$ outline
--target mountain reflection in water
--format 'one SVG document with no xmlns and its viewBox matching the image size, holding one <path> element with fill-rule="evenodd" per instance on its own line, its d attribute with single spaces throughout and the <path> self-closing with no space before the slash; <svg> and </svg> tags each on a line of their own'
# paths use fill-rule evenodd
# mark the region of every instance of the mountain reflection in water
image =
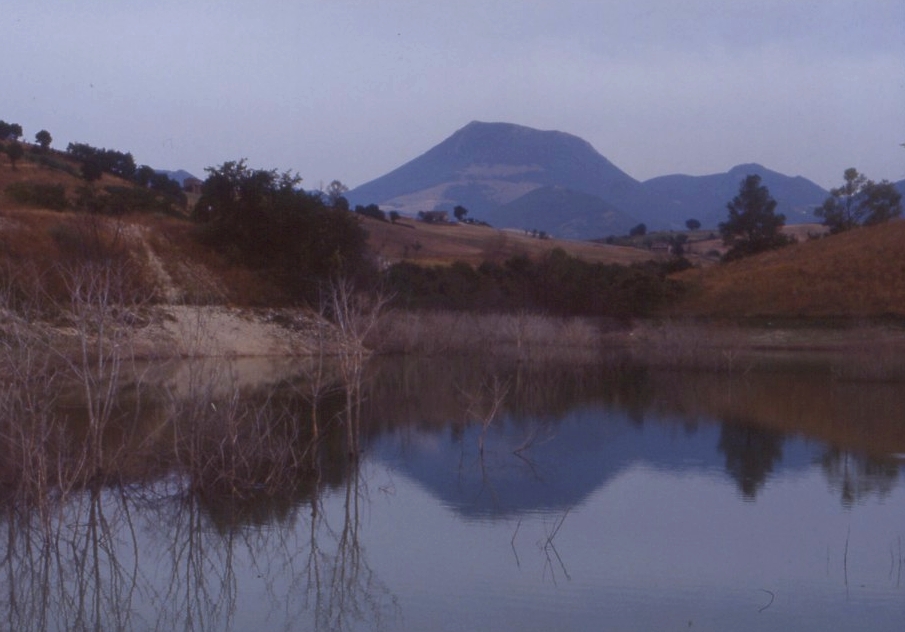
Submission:
<svg viewBox="0 0 905 632">
<path fill-rule="evenodd" d="M 727 629 L 899 629 L 905 608 L 902 578 L 905 513 L 898 455 L 905 453 L 904 395 L 894 384 L 841 384 L 820 373 L 758 373 L 743 375 L 661 372 L 635 366 L 510 364 L 485 358 L 376 358 L 368 365 L 360 407 L 363 457 L 350 460 L 341 423 L 343 398 L 335 384 L 313 403 L 302 377 L 287 372 L 276 382 L 224 392 L 205 412 L 249 402 L 247 422 L 288 450 L 230 453 L 223 439 L 184 426 L 183 401 L 169 389 L 147 389 L 145 401 L 105 441 L 125 441 L 119 468 L 103 479 L 49 482 L 39 494 L 22 495 L 8 464 L 3 470 L 0 524 L 6 547 L 0 570 L 0 615 L 7 630 L 242 630 L 260 626 L 330 630 L 511 629 Z M 231 479 L 190 454 L 176 436 L 191 436 L 205 459 L 230 459 Z M 314 409 L 325 423 L 315 445 L 307 431 Z M 60 407 L 69 423 L 79 424 L 78 404 Z M 251 436 L 238 427 L 233 441 Z"/>
</svg>

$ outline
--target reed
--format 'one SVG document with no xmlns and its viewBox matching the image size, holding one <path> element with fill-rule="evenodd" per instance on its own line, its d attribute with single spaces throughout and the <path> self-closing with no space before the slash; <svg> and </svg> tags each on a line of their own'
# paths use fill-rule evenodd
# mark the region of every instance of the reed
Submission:
<svg viewBox="0 0 905 632">
<path fill-rule="evenodd" d="M 371 334 L 365 339 L 366 344 L 381 354 L 405 354 L 435 356 L 450 354 L 490 354 L 523 361 L 556 359 L 580 362 L 594 360 L 603 341 L 599 321 L 577 317 L 569 318 L 555 317 L 523 311 L 514 313 L 485 313 L 446 311 L 409 311 L 391 310 L 382 316 Z"/>
</svg>

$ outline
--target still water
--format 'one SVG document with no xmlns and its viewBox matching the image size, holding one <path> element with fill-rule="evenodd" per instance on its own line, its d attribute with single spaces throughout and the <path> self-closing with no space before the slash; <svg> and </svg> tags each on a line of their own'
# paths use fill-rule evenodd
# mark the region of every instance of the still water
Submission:
<svg viewBox="0 0 905 632">
<path fill-rule="evenodd" d="M 279 491 L 264 482 L 241 489 L 202 485 L 165 451 L 176 433 L 166 413 L 174 391 L 143 408 L 160 438 L 152 469 L 130 468 L 119 480 L 54 494 L 59 500 L 25 506 L 7 502 L 0 517 L 5 552 L 0 564 L 0 628 L 20 630 L 661 630 L 901 630 L 905 621 L 905 502 L 901 473 L 905 449 L 905 395 L 903 385 L 837 382 L 827 373 L 801 370 L 728 375 L 658 372 L 637 367 L 549 367 L 437 358 L 375 361 L 368 367 L 361 406 L 362 455 L 350 461 L 326 429 L 319 465 Z M 289 374 L 264 389 L 289 391 L 299 378 Z M 321 414 L 327 425 L 341 426 L 327 402 Z"/>
</svg>

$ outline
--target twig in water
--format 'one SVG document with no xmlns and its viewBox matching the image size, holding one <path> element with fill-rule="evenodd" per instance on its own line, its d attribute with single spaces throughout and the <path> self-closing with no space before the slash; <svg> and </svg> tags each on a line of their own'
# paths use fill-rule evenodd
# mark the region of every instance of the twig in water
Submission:
<svg viewBox="0 0 905 632">
<path fill-rule="evenodd" d="M 843 562 L 844 570 L 844 582 L 846 587 L 848 586 L 847 565 L 847 559 L 849 543 L 850 533 L 850 526 L 849 526 L 845 542 Z"/>
<path fill-rule="evenodd" d="M 517 567 L 520 568 L 520 560 L 518 556 L 516 548 L 514 543 L 517 535 L 520 528 L 521 523 L 521 519 L 520 517 L 517 524 L 511 539 L 511 545 L 516 561 Z"/>
<path fill-rule="evenodd" d="M 770 601 L 759 609 L 758 612 L 762 612 L 771 606 L 775 599 L 775 595 L 773 592 L 766 589 L 758 589 L 770 595 Z"/>
</svg>

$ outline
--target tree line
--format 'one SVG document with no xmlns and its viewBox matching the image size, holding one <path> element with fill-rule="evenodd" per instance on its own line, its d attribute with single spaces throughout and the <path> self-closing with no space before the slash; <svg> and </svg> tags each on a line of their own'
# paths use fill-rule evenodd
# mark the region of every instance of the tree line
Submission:
<svg viewBox="0 0 905 632">
<path fill-rule="evenodd" d="M 566 316 L 578 315 L 621 318 L 651 315 L 681 295 L 683 286 L 668 275 L 683 266 L 678 260 L 665 263 L 652 262 L 628 266 L 615 264 L 592 263 L 570 255 L 560 248 L 555 248 L 538 260 L 516 255 L 501 263 L 486 261 L 475 267 L 460 261 L 449 266 L 421 266 L 407 262 L 397 263 L 387 270 L 386 288 L 394 297 L 394 304 L 403 308 L 502 311 L 531 311 Z"/>
</svg>

